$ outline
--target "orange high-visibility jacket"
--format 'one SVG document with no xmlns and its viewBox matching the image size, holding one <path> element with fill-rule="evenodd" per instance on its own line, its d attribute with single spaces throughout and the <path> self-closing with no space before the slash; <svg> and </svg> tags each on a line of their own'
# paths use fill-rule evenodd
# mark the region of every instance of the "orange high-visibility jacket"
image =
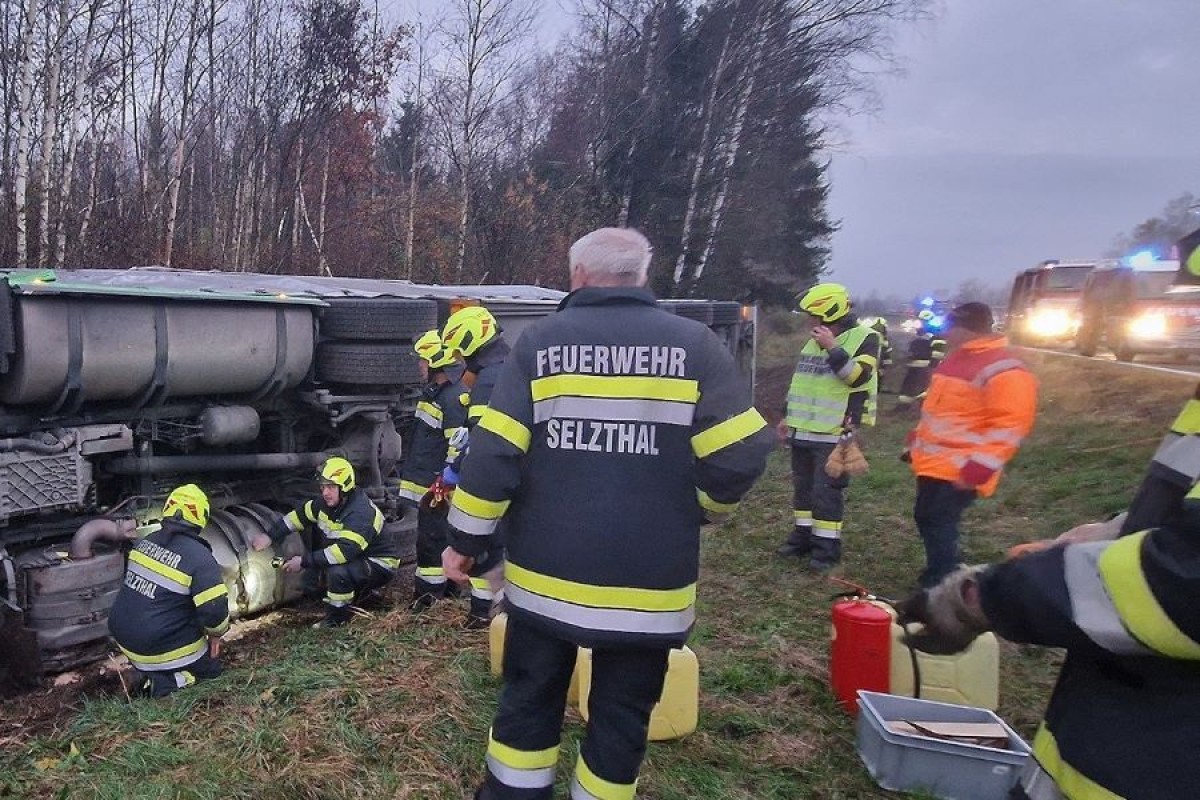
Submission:
<svg viewBox="0 0 1200 800">
<path fill-rule="evenodd" d="M 994 493 L 1004 466 L 1014 455 L 1032 427 L 1036 414 L 1037 380 L 1010 348 L 1004 336 L 988 336 L 968 341 L 950 354 L 934 372 L 922 409 L 921 419 L 910 440 L 912 469 L 917 476 L 953 481 L 958 480 L 976 488 L 981 497 Z"/>
</svg>

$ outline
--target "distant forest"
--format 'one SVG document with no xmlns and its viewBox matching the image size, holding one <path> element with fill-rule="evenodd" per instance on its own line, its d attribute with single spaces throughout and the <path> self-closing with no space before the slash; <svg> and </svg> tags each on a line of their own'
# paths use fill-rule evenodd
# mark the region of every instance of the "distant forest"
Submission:
<svg viewBox="0 0 1200 800">
<path fill-rule="evenodd" d="M 871 70 L 887 66 L 895 29 L 927 13 L 927 0 L 579 0 L 574 26 L 553 52 L 538 41 L 539 5 L 531 0 L 446 0 L 435 18 L 385 22 L 376 5 L 352 0 L 8 0 L 0 5 L 0 89 L 5 101 L 0 152 L 0 264 L 7 267 L 120 267 L 154 264 L 189 268 L 399 278 L 438 283 L 565 283 L 565 249 L 575 237 L 599 225 L 630 225 L 644 230 L 656 247 L 651 281 L 658 294 L 783 301 L 822 274 L 835 221 L 827 216 L 827 133 L 821 121 L 867 97 Z"/>
</svg>

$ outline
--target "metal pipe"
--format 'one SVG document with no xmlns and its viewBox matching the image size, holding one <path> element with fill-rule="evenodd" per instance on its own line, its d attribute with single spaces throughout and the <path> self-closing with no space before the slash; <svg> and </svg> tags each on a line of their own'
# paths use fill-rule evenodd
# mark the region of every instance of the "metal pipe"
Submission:
<svg viewBox="0 0 1200 800">
<path fill-rule="evenodd" d="M 64 436 L 52 442 L 48 442 L 30 438 L 10 438 L 0 439 L 0 451 L 13 451 L 17 450 L 30 451 L 35 453 L 48 455 L 64 452 L 73 442 L 73 437 Z"/>
<path fill-rule="evenodd" d="M 317 466 L 327 458 L 326 454 L 319 452 L 302 453 L 277 453 L 261 454 L 215 455 L 149 456 L 144 457 L 124 456 L 105 463 L 103 468 L 110 473 L 125 475 L 145 475 L 184 472 L 248 471 L 311 467 Z"/>
<path fill-rule="evenodd" d="M 104 518 L 95 518 L 83 524 L 72 537 L 69 554 L 72 559 L 79 560 L 93 558 L 93 544 L 98 539 L 119 543 L 137 538 L 135 529 L 137 523 L 132 519 L 115 520 Z"/>
</svg>

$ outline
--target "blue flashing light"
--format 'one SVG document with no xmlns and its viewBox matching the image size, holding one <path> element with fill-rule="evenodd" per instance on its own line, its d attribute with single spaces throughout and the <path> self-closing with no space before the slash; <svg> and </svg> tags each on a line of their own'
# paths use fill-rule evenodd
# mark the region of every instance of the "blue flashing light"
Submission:
<svg viewBox="0 0 1200 800">
<path fill-rule="evenodd" d="M 921 305 L 927 307 L 932 307 L 935 301 L 933 297 L 929 296 L 926 296 L 921 299 Z"/>
<path fill-rule="evenodd" d="M 1142 250 L 1128 257 L 1127 261 L 1130 267 L 1134 269 L 1147 269 L 1153 267 L 1157 260 L 1152 250 Z"/>
<path fill-rule="evenodd" d="M 946 324 L 946 317 L 942 315 L 936 315 L 926 322 L 926 327 L 931 331 L 937 332 L 943 330 Z"/>
</svg>

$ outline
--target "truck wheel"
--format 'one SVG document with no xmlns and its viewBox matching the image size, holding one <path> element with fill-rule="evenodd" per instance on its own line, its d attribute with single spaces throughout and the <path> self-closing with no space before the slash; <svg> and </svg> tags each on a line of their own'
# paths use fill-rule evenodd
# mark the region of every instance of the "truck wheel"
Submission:
<svg viewBox="0 0 1200 800">
<path fill-rule="evenodd" d="M 713 303 L 700 301 L 668 301 L 658 303 L 663 308 L 680 317 L 698 321 L 708 326 L 713 325 Z"/>
<path fill-rule="evenodd" d="M 377 298 L 340 298 L 330 299 L 330 306 L 320 311 L 320 332 L 325 338 L 376 341 L 412 340 L 437 326 L 437 306 L 434 300 L 381 297 Z"/>
<path fill-rule="evenodd" d="M 742 307 L 740 303 L 729 301 L 718 301 L 713 303 L 712 312 L 712 325 L 735 325 L 741 322 Z"/>
<path fill-rule="evenodd" d="M 316 378 L 323 382 L 359 385 L 383 385 L 392 386 L 408 384 L 419 385 L 421 381 L 418 359 L 411 346 L 404 344 L 345 342 L 323 342 L 316 347 Z"/>
<path fill-rule="evenodd" d="M 1122 341 L 1115 347 L 1115 355 L 1117 360 L 1123 362 L 1132 362 L 1136 356 L 1136 352 L 1130 348 L 1126 342 Z"/>
</svg>

